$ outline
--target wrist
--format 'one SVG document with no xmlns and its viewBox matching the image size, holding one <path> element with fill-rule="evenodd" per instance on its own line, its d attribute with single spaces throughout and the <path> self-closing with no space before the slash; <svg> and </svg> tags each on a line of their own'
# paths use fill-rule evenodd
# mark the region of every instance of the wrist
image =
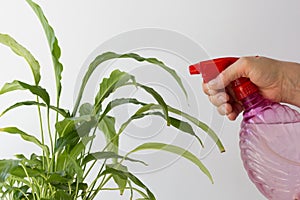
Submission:
<svg viewBox="0 0 300 200">
<path fill-rule="evenodd" d="M 283 82 L 282 87 L 282 101 L 296 106 L 300 107 L 300 64 L 296 63 L 289 62 L 285 62 L 285 63 L 282 68 L 284 72 Z"/>
</svg>

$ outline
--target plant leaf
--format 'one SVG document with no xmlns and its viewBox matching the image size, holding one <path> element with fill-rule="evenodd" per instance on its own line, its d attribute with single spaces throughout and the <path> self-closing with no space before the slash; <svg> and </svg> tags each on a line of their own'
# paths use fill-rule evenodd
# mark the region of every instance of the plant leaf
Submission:
<svg viewBox="0 0 300 200">
<path fill-rule="evenodd" d="M 88 134 L 92 127 L 94 127 L 96 124 L 96 120 L 93 116 L 89 115 L 84 115 L 79 117 L 65 118 L 64 120 L 60 121 L 55 124 L 56 130 L 59 134 L 61 137 L 70 133 L 71 132 L 77 132 L 80 137 L 83 137 Z"/>
<path fill-rule="evenodd" d="M 100 152 L 96 152 L 88 154 L 83 160 L 82 163 L 82 165 L 85 165 L 91 161 L 101 160 L 106 159 L 118 158 L 133 162 L 137 162 L 142 164 L 147 165 L 145 162 L 138 160 L 126 157 L 119 155 L 114 152 L 108 151 L 102 151 Z"/>
<path fill-rule="evenodd" d="M 43 151 L 47 154 L 45 155 L 49 155 L 49 148 L 45 145 L 44 145 L 35 137 L 26 133 L 15 127 L 6 127 L 4 128 L 0 128 L 0 132 L 5 132 L 11 134 L 16 134 L 21 136 L 23 140 L 33 143 L 37 145 L 43 149 Z"/>
<path fill-rule="evenodd" d="M 146 185 L 135 176 L 131 173 L 129 172 L 125 172 L 121 170 L 119 170 L 112 168 L 107 167 L 107 169 L 102 172 L 101 175 L 102 176 L 106 174 L 110 174 L 119 176 L 121 178 L 126 179 L 127 176 L 133 183 L 142 188 L 145 190 L 149 198 L 149 200 L 156 200 L 155 196 L 154 195 Z"/>
<path fill-rule="evenodd" d="M 109 112 L 111 110 L 115 107 L 125 104 L 130 103 L 138 105 L 143 105 L 143 106 L 147 104 L 142 102 L 141 102 L 136 99 L 132 98 L 122 98 L 118 99 L 115 99 L 108 103 L 105 109 L 98 120 L 100 123 L 101 121 Z"/>
<path fill-rule="evenodd" d="M 211 180 L 212 184 L 213 182 L 213 180 L 211 175 L 209 171 L 208 170 L 196 156 L 190 152 L 180 147 L 173 145 L 166 144 L 162 143 L 145 143 L 137 147 L 128 153 L 127 155 L 129 155 L 135 152 L 143 150 L 161 150 L 176 154 L 189 160 L 199 167 L 198 168 Z"/>
<path fill-rule="evenodd" d="M 15 80 L 11 83 L 7 83 L 2 87 L 0 91 L 0 95 L 5 93 L 17 90 L 28 90 L 33 94 L 39 96 L 49 107 L 50 103 L 50 99 L 49 95 L 45 89 L 39 86 L 30 85 L 26 83 L 16 80 Z"/>
<path fill-rule="evenodd" d="M 96 96 L 94 106 L 94 114 L 96 114 L 100 111 L 101 107 L 101 104 L 105 98 L 106 98 L 115 90 L 119 87 L 124 85 L 125 84 L 130 80 L 132 80 L 132 82 L 135 82 L 135 77 L 125 72 L 121 72 L 120 70 L 114 70 L 110 75 L 110 77 L 108 78 L 104 78 L 100 84 L 100 88 L 99 91 Z"/>
<path fill-rule="evenodd" d="M 170 106 L 168 106 L 168 111 L 172 113 L 176 114 L 185 118 L 207 133 L 213 140 L 217 145 L 219 149 L 220 153 L 225 152 L 225 149 L 221 141 L 217 135 L 209 126 L 204 123 L 200 121 L 194 117 L 186 113 L 174 108 Z M 138 110 L 137 113 L 141 113 L 151 110 L 163 109 L 162 108 L 160 105 L 154 104 L 148 104 L 146 105 L 145 105 Z"/>
<path fill-rule="evenodd" d="M 93 110 L 93 106 L 89 103 L 85 103 L 81 105 L 79 110 L 80 116 L 89 115 L 91 115 Z"/>
<path fill-rule="evenodd" d="M 53 173 L 48 177 L 47 182 L 48 182 L 55 185 L 55 184 L 64 183 L 71 183 L 73 180 L 73 178 L 66 175 L 67 174 L 61 173 Z"/>
<path fill-rule="evenodd" d="M 217 135 L 209 126 L 188 114 L 179 110 L 169 106 L 168 108 L 170 113 L 171 112 L 177 114 L 185 118 L 207 133 L 213 140 L 217 145 L 219 149 L 220 153 L 225 152 L 225 149 L 221 141 Z"/>
<path fill-rule="evenodd" d="M 108 145 L 108 151 L 111 151 L 116 153 L 117 154 L 118 154 L 119 142 L 119 138 L 116 132 L 115 127 L 115 118 L 110 116 L 107 116 L 106 114 L 106 116 L 102 118 L 98 125 L 98 128 L 103 132 L 106 139 L 106 141 Z"/>
<path fill-rule="evenodd" d="M 159 116 L 163 114 L 159 112 L 152 112 L 144 113 L 140 113 L 137 111 L 136 113 L 132 115 L 129 119 L 122 124 L 118 132 L 118 136 L 122 133 L 129 124 L 134 120 L 142 118 L 146 116 L 153 115 L 159 115 Z"/>
<path fill-rule="evenodd" d="M 128 177 L 123 177 L 113 174 L 113 178 L 115 182 L 118 186 L 120 191 L 120 195 L 123 195 L 125 189 L 127 185 L 128 179 Z M 124 172 L 128 172 L 128 168 L 125 166 L 119 163 L 115 164 L 107 165 L 107 167 L 116 169 L 117 170 L 123 171 Z"/>
<path fill-rule="evenodd" d="M 170 121 L 168 111 L 168 106 L 164 100 L 161 95 L 152 88 L 141 84 L 137 84 L 137 86 L 142 88 L 151 95 L 152 95 L 161 107 L 165 116 L 166 122 L 167 120 L 167 124 L 168 126 L 170 125 Z"/>
<path fill-rule="evenodd" d="M 0 115 L 0 117 L 2 116 L 9 111 L 18 107 L 24 106 L 28 106 L 35 105 L 46 107 L 46 104 L 37 102 L 35 101 L 25 101 L 21 102 L 18 102 L 11 106 L 5 109 Z M 49 108 L 55 111 L 60 114 L 64 117 L 70 117 L 70 114 L 68 110 L 63 109 L 50 105 Z"/>
<path fill-rule="evenodd" d="M 184 93 L 186 97 L 188 97 L 187 93 L 184 87 L 180 77 L 178 75 L 174 69 L 172 69 L 164 64 L 163 62 L 155 58 L 145 58 L 140 56 L 140 55 L 134 53 L 130 53 L 128 54 L 124 54 L 119 57 L 124 58 L 132 58 L 140 62 L 144 62 L 143 61 L 156 65 L 160 67 L 166 71 L 175 79 L 177 83 L 180 87 Z"/>
<path fill-rule="evenodd" d="M 43 166 L 42 159 L 44 158 L 40 158 L 43 156 L 37 156 L 36 154 L 32 154 L 30 157 L 30 159 L 26 158 L 23 154 L 18 154 L 14 156 L 19 159 L 20 159 L 22 163 L 23 163 L 27 166 L 33 168 L 43 169 L 42 168 L 42 164 Z"/>
<path fill-rule="evenodd" d="M 125 54 L 119 54 L 112 52 L 105 52 L 94 59 L 89 66 L 89 67 L 83 78 L 79 92 L 76 100 L 72 114 L 72 116 L 75 116 L 83 94 L 83 92 L 88 81 L 90 77 L 96 68 L 102 63 L 109 60 L 120 58 L 131 58 L 137 60 L 135 61 L 144 62 L 148 62 L 157 65 L 161 67 L 165 70 L 172 75 L 172 76 L 176 81 L 184 92 L 187 97 L 187 93 L 184 87 L 180 78 L 173 69 L 172 69 L 167 66 L 162 62 L 154 58 L 144 58 L 136 54 L 131 53 Z"/>
<path fill-rule="evenodd" d="M 16 188 L 16 192 L 15 190 L 14 197 L 12 198 L 17 199 L 23 199 L 21 198 L 25 199 L 24 193 L 25 195 L 29 189 L 30 189 L 28 185 L 24 185 L 19 188 Z"/>
<path fill-rule="evenodd" d="M 118 135 L 120 135 L 124 130 L 133 120 L 142 118 L 146 116 L 153 115 L 159 116 L 165 119 L 164 115 L 160 112 L 143 112 L 149 110 L 150 110 L 153 105 L 154 104 L 146 104 L 146 105 L 142 107 L 133 115 L 126 121 L 122 124 L 118 132 Z M 169 117 L 170 119 L 170 125 L 180 130 L 193 136 L 198 140 L 199 144 L 203 147 L 203 144 L 201 140 L 195 133 L 191 125 L 188 123 L 184 121 L 177 119 L 173 117 Z"/>
<path fill-rule="evenodd" d="M 70 153 L 70 157 L 76 160 L 78 156 L 79 156 L 82 152 L 83 154 L 87 144 L 92 141 L 95 137 L 96 136 L 86 136 L 82 137 L 80 142 L 74 146 Z"/>
<path fill-rule="evenodd" d="M 66 180 L 70 178 L 70 183 L 76 175 L 77 182 L 78 181 L 82 181 L 83 175 L 83 168 L 79 165 L 80 160 L 75 159 L 70 156 L 69 155 L 65 150 L 64 152 L 59 155 L 57 159 L 57 171 L 60 172 L 62 177 L 67 178 Z M 50 183 L 56 186 L 61 184 L 62 182 L 54 180 Z"/>
<path fill-rule="evenodd" d="M 57 190 L 59 191 L 56 191 L 54 197 L 55 195 L 54 199 L 57 200 L 73 200 L 72 196 L 65 191 L 61 190 Z"/>
<path fill-rule="evenodd" d="M 35 85 L 38 85 L 40 81 L 41 76 L 40 73 L 40 66 L 38 62 L 28 50 L 21 45 L 10 36 L 6 34 L 1 34 L 0 32 L 0 43 L 7 46 L 11 48 L 11 50 L 19 56 L 23 57 L 26 60 L 30 67 L 34 77 Z"/>
<path fill-rule="evenodd" d="M 182 131 L 183 132 L 187 133 L 195 137 L 198 141 L 201 146 L 204 147 L 204 146 L 200 138 L 197 136 L 192 127 L 189 123 L 172 117 L 170 117 L 170 124 L 174 127 Z"/>
<path fill-rule="evenodd" d="M 6 178 L 10 175 L 10 171 L 15 167 L 18 166 L 18 165 L 20 161 L 16 160 L 15 160 L 9 159 L 11 160 L 0 160 L 0 183 L 1 183 L 5 182 Z"/>
<path fill-rule="evenodd" d="M 37 177 L 41 175 L 42 173 L 42 171 L 35 168 L 32 168 L 25 166 L 24 168 L 20 166 L 17 166 L 12 169 L 11 168 L 10 174 L 17 177 L 21 178 L 30 177 Z M 25 168 L 25 170 L 23 169 Z M 26 172 L 24 171 L 26 170 Z"/>
<path fill-rule="evenodd" d="M 56 37 L 53 29 L 49 24 L 42 10 L 39 5 L 30 0 L 26 0 L 36 14 L 40 21 L 42 25 L 46 35 L 51 53 L 54 67 L 56 83 L 58 98 L 59 99 L 61 91 L 61 82 L 63 67 L 59 60 L 61 55 L 61 51 L 59 45 L 58 46 L 58 41 Z"/>
</svg>

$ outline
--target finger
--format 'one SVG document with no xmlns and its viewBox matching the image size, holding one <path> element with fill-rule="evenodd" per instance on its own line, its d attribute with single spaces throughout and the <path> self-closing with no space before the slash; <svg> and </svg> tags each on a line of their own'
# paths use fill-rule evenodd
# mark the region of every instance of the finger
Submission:
<svg viewBox="0 0 300 200">
<path fill-rule="evenodd" d="M 241 77 L 245 77 L 245 75 L 249 73 L 247 72 L 249 64 L 248 58 L 241 58 L 228 67 L 215 78 L 207 83 L 209 88 L 214 90 L 218 90 L 224 88 L 228 85 L 233 81 Z"/>
<path fill-rule="evenodd" d="M 230 98 L 228 94 L 224 92 L 220 92 L 214 95 L 210 95 L 209 97 L 209 101 L 210 100 L 212 104 L 218 107 L 227 102 L 228 102 Z"/>
<path fill-rule="evenodd" d="M 226 115 L 232 112 L 232 108 L 231 104 L 227 103 L 220 105 L 217 109 L 219 113 L 219 114 L 224 115 Z"/>
<path fill-rule="evenodd" d="M 242 111 L 243 109 L 242 105 L 238 103 L 236 103 L 232 106 L 233 108 L 232 112 L 228 113 L 227 115 L 228 119 L 233 121 L 234 120 L 235 120 Z"/>
<path fill-rule="evenodd" d="M 218 91 L 210 89 L 207 84 L 203 83 L 202 86 L 202 88 L 205 94 L 208 95 L 215 95 L 219 92 Z"/>
</svg>

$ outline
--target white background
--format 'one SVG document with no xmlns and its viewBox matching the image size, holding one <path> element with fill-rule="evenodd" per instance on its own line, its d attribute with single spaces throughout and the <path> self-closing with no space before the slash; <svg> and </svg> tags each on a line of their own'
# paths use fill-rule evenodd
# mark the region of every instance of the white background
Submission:
<svg viewBox="0 0 300 200">
<path fill-rule="evenodd" d="M 239 56 L 248 55 L 262 55 L 285 60 L 300 62 L 300 42 L 299 38 L 300 34 L 300 2 L 295 0 L 281 1 L 265 1 L 255 0 L 251 1 L 193 0 L 184 1 L 176 0 L 153 0 L 149 1 L 139 0 L 82 0 L 53 0 L 51 1 L 38 1 L 54 29 L 62 47 L 62 61 L 65 65 L 63 82 L 64 86 L 62 105 L 68 108 L 72 108 L 74 91 L 78 74 L 85 60 L 93 50 L 105 41 L 118 34 L 135 29 L 150 27 L 172 30 L 187 36 L 202 46 L 210 57 L 217 57 L 231 55 Z M 226 148 L 226 153 L 221 154 L 215 149 L 207 156 L 203 158 L 203 162 L 210 170 L 214 178 L 215 183 L 211 184 L 205 176 L 193 165 L 184 160 L 180 159 L 169 167 L 150 173 L 139 174 L 139 177 L 149 186 L 159 199 L 165 200 L 172 199 L 176 200 L 187 199 L 260 200 L 264 199 L 248 179 L 242 165 L 239 154 L 238 141 L 238 134 L 241 117 L 235 122 L 230 122 L 222 117 L 216 118 L 224 123 L 222 129 L 219 133 Z M 42 83 L 49 91 L 54 92 L 52 68 L 46 41 L 39 23 L 37 19 L 25 1 L 18 0 L 1 0 L 0 11 L 0 32 L 10 34 L 26 47 L 39 59 L 42 66 L 42 74 L 45 78 Z M 5 47 L 0 46 L 0 85 L 15 79 L 31 82 L 31 75 L 23 60 L 17 58 Z M 0 146 L 1 157 L 9 157 L 21 151 L 28 153 L 32 152 L 31 145 L 26 145 L 16 137 L 2 135 Z M 33 131 L 39 130 L 33 119 L 35 115 L 28 114 L 26 109 L 21 112 L 15 112 L 0 120 L 1 126 L 14 125 L 11 119 L 15 119 L 17 125 Z M 205 121 L 213 109 L 203 94 L 201 95 L 201 81 L 193 77 L 190 83 L 202 100 L 200 106 L 206 107 L 199 119 Z M 1 96 L 1 110 L 20 97 L 26 97 L 27 93 L 18 93 Z M 120 197 L 116 191 L 115 193 L 100 194 L 99 199 L 128 199 L 125 197 Z M 187 71 L 180 75 L 189 82 Z"/>
</svg>

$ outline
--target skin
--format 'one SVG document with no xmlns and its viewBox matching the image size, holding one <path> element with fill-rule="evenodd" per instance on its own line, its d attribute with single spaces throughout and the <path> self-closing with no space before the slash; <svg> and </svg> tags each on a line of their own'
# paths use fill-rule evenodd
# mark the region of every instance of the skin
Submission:
<svg viewBox="0 0 300 200">
<path fill-rule="evenodd" d="M 207 83 L 203 83 L 203 90 L 208 96 L 211 103 L 217 107 L 218 111 L 221 115 L 226 115 L 231 120 L 235 120 L 237 117 L 243 110 L 241 103 L 236 100 L 233 93 L 230 89 L 230 82 L 241 77 L 247 77 L 256 85 L 257 85 L 262 96 L 273 101 L 288 103 L 300 107 L 300 64 L 298 63 L 282 61 L 264 57 L 242 57 L 221 73 L 213 80 Z"/>
</svg>

